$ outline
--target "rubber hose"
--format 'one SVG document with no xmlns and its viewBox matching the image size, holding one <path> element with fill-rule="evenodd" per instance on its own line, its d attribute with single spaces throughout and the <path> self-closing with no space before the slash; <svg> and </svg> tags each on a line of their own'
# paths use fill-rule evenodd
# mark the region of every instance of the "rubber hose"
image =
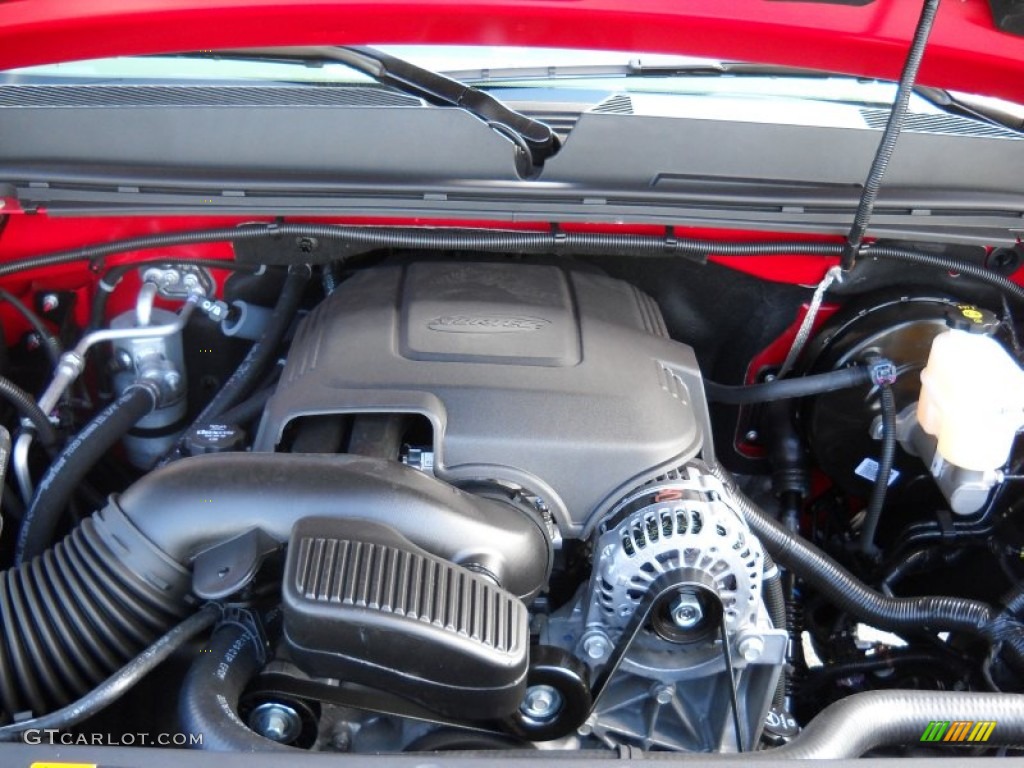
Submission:
<svg viewBox="0 0 1024 768">
<path fill-rule="evenodd" d="M 93 690 L 123 664 L 161 635 L 185 613 L 180 593 L 167 592 L 124 566 L 126 543 L 105 535 L 93 517 L 87 519 L 62 541 L 41 557 L 0 574 L 0 709 L 9 716 L 26 712 L 41 714 L 63 706 Z"/>
<path fill-rule="evenodd" d="M 875 545 L 875 537 L 884 507 L 896 454 L 896 410 L 895 399 L 891 385 L 881 383 L 879 390 L 881 410 L 882 442 L 876 474 L 866 511 L 860 537 L 860 550 L 866 555 L 874 557 L 880 552 Z"/>
<path fill-rule="evenodd" d="M 966 632 L 993 642 L 1005 641 L 1011 652 L 1011 659 L 1017 668 L 1024 668 L 1024 638 L 1018 626 L 1001 621 L 992 607 L 985 603 L 965 598 L 941 596 L 905 597 L 887 597 L 869 588 L 843 567 L 813 545 L 785 528 L 757 507 L 739 488 L 727 471 L 716 463 L 707 465 L 707 470 L 722 482 L 749 526 L 772 557 L 821 593 L 840 609 L 874 626 L 894 632 L 907 631 L 918 632 L 924 629 L 934 632 L 947 631 Z"/>
<path fill-rule="evenodd" d="M 1024 286 L 1019 285 L 1003 275 L 976 264 L 945 256 L 922 253 L 897 247 L 870 245 L 862 249 L 862 256 L 885 259 L 926 266 L 951 273 L 956 273 L 991 285 L 1019 302 L 1024 303 Z"/>
<path fill-rule="evenodd" d="M 274 388 L 270 387 L 260 391 L 222 413 L 218 418 L 221 423 L 244 425 L 252 421 L 261 415 L 268 401 L 274 392 Z"/>
<path fill-rule="evenodd" d="M 843 253 L 842 265 L 845 270 L 851 268 L 858 253 L 871 218 L 875 202 L 902 128 L 913 92 L 914 85 L 938 8 L 939 0 L 925 0 L 901 74 L 893 105 L 889 113 L 886 125 L 863 188 Z"/>
<path fill-rule="evenodd" d="M 147 386 L 132 386 L 117 400 L 102 411 L 68 443 L 49 469 L 37 489 L 36 494 L 22 521 L 16 548 L 15 564 L 19 565 L 42 553 L 51 542 L 61 517 L 76 489 L 94 465 L 131 429 L 157 405 L 155 392 Z"/>
<path fill-rule="evenodd" d="M 945 548 L 940 546 L 931 546 L 913 550 L 891 567 L 881 582 L 883 590 L 888 592 L 908 575 L 923 570 L 930 565 L 945 558 Z"/>
<path fill-rule="evenodd" d="M 286 333 L 294 318 L 311 275 L 309 265 L 290 267 L 278 301 L 271 315 L 262 338 L 251 346 L 246 356 L 232 375 L 194 421 L 192 427 L 202 426 L 217 418 L 224 412 L 250 395 L 270 366 Z"/>
<path fill-rule="evenodd" d="M 36 402 L 29 394 L 5 377 L 0 376 L 0 395 L 5 399 L 17 410 L 19 414 L 31 423 L 43 447 L 53 447 L 57 442 L 57 434 L 47 415 L 40 409 Z"/>
<path fill-rule="evenodd" d="M 0 727 L 0 741 L 14 741 L 28 730 L 66 729 L 98 713 L 110 705 L 183 646 L 214 624 L 221 613 L 220 607 L 214 604 L 208 604 L 199 611 L 175 626 L 102 683 L 74 702 L 49 714 Z"/>
<path fill-rule="evenodd" d="M 779 379 L 752 385 L 725 385 L 705 380 L 704 386 L 708 401 L 732 405 L 745 405 L 805 397 L 861 386 L 871 382 L 871 373 L 869 368 L 862 366 L 853 366 L 828 372 L 795 378 Z"/>
<path fill-rule="evenodd" d="M 234 752 L 247 752 L 289 750 L 287 746 L 260 736 L 247 727 L 238 716 L 238 706 L 241 695 L 249 682 L 262 667 L 266 660 L 261 641 L 252 631 L 240 624 L 227 622 L 217 629 L 204 652 L 199 654 L 187 673 L 179 695 L 179 715 L 183 732 L 203 734 L 203 750 Z"/>
</svg>

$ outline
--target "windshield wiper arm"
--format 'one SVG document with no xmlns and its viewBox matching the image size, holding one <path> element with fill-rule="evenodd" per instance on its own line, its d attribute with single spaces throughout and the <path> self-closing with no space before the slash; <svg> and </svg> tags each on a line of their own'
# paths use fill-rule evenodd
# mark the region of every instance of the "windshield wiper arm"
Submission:
<svg viewBox="0 0 1024 768">
<path fill-rule="evenodd" d="M 421 97 L 432 104 L 463 108 L 483 121 L 492 128 L 512 139 L 529 155 L 532 166 L 537 169 L 558 150 L 559 141 L 550 127 L 509 107 L 489 93 L 439 73 L 421 67 L 369 47 L 340 47 L 334 49 L 346 64 L 369 75 L 379 82 Z"/>
<path fill-rule="evenodd" d="M 221 58 L 248 58 L 273 61 L 296 61 L 308 64 L 338 62 L 364 74 L 381 84 L 423 99 L 432 105 L 462 108 L 482 121 L 489 127 L 513 142 L 517 148 L 517 167 L 521 176 L 528 178 L 536 176 L 546 160 L 555 154 L 560 146 L 559 140 L 549 125 L 514 110 L 487 92 L 440 73 L 429 70 L 370 47 L 322 46 L 303 46 L 260 49 L 249 48 L 218 51 L 205 56 Z"/>
<path fill-rule="evenodd" d="M 990 106 L 968 101 L 940 88 L 919 86 L 914 89 L 917 95 L 945 112 L 962 116 L 992 125 L 1020 133 L 1024 133 L 1024 120 L 1010 113 Z"/>
</svg>

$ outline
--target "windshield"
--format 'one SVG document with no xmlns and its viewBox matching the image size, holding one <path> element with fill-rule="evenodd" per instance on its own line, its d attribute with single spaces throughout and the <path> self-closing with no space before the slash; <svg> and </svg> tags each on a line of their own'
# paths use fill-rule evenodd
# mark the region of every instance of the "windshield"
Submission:
<svg viewBox="0 0 1024 768">
<path fill-rule="evenodd" d="M 832 104 L 889 107 L 896 93 L 896 83 L 868 78 L 693 57 L 621 51 L 485 46 L 374 45 L 377 50 L 513 100 L 544 99 L 544 94 L 578 94 L 599 92 L 688 97 L 717 97 L 715 116 L 743 120 L 752 117 L 744 113 L 752 99 L 760 102 L 759 109 L 769 109 L 758 119 L 828 125 L 837 114 L 815 111 L 805 115 L 800 103 Z M 201 51 L 172 55 L 103 58 L 0 71 L 0 83 L 71 83 L 97 85 L 142 84 L 263 84 L 372 86 L 374 78 L 339 61 L 319 59 L 286 59 L 275 57 L 273 48 L 258 52 Z M 996 113 L 1000 125 L 1024 120 L 1024 106 L 1002 100 L 968 93 L 942 94 L 981 112 L 988 123 Z M 948 106 L 914 93 L 909 108 L 914 114 L 935 115 L 947 111 Z"/>
<path fill-rule="evenodd" d="M 382 46 L 373 47 L 431 70 L 446 73 L 462 81 L 484 86 L 574 89 L 603 89 L 643 93 L 720 94 L 801 98 L 870 104 L 890 104 L 895 91 L 894 83 L 843 76 L 752 74 L 707 76 L 724 62 L 700 58 L 608 51 L 505 47 L 451 46 Z M 96 59 L 9 70 L 4 73 L 6 82 L 37 82 L 41 80 L 63 80 L 108 84 L 152 81 L 329 83 L 334 84 L 370 84 L 374 79 L 338 61 L 295 62 L 201 51 L 194 54 Z"/>
</svg>

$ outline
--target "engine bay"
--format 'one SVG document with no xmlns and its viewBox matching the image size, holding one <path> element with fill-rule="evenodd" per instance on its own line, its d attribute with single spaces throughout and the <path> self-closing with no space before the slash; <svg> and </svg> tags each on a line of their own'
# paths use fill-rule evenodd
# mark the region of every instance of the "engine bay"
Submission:
<svg viewBox="0 0 1024 768">
<path fill-rule="evenodd" d="M 195 250 L 94 265 L 99 274 L 68 270 L 6 294 L 3 382 L 11 463 L 4 487 L 0 605 L 0 737 L 11 741 L 50 727 L 73 734 L 154 729 L 198 735 L 203 749 L 250 752 L 509 754 L 538 750 L 601 754 L 761 752 L 782 757 L 934 753 L 938 748 L 906 734 L 937 719 L 988 722 L 1016 703 L 1024 669 L 1018 429 L 1024 424 L 1024 390 L 1012 289 L 949 272 L 865 258 L 829 291 L 767 279 L 729 262 L 376 249 L 344 262 L 260 262 L 237 242 L 232 260 Z M 875 717 L 896 724 L 875 743 L 851 743 L 848 729 Z M 977 755 L 1017 743 L 1012 718 L 1005 714 Z"/>
</svg>

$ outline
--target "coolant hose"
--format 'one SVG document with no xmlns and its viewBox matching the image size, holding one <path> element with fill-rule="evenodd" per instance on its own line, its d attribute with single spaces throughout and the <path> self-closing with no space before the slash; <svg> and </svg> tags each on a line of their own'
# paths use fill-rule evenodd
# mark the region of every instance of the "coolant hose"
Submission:
<svg viewBox="0 0 1024 768">
<path fill-rule="evenodd" d="M 813 545 L 786 528 L 764 512 L 744 494 L 727 471 L 716 463 L 710 463 L 706 469 L 723 484 L 752 531 L 775 561 L 790 570 L 844 611 L 876 627 L 895 632 L 945 631 L 969 633 L 995 643 L 1003 642 L 1007 658 L 1019 672 L 1024 670 L 1024 634 L 1019 626 L 984 602 L 965 598 L 947 596 L 889 597 L 869 588 L 846 569 Z"/>
<path fill-rule="evenodd" d="M 191 564 L 197 554 L 255 528 L 280 545 L 288 541 L 293 525 L 303 517 L 322 516 L 369 520 L 392 527 L 431 553 L 488 575 L 519 598 L 530 599 L 547 583 L 552 554 L 544 524 L 528 510 L 513 504 L 472 495 L 395 462 L 355 456 L 229 453 L 192 457 L 150 472 L 52 548 L 0 575 L 0 720 L 27 713 L 38 716 L 84 696 L 193 609 Z"/>
<path fill-rule="evenodd" d="M 704 386 L 708 401 L 732 405 L 746 405 L 798 398 L 858 387 L 872 382 L 871 368 L 864 366 L 854 366 L 824 373 L 794 378 L 776 379 L 762 383 L 749 385 L 725 385 L 705 380 Z"/>
<path fill-rule="evenodd" d="M 284 745 L 258 735 L 244 724 L 238 714 L 239 700 L 246 686 L 266 662 L 265 652 L 259 637 L 242 623 L 225 623 L 218 627 L 204 651 L 198 655 L 186 676 L 179 695 L 179 717 L 183 732 L 204 735 L 201 747 L 205 750 L 225 752 L 251 752 L 289 749 Z"/>
<path fill-rule="evenodd" d="M 95 464 L 144 417 L 156 407 L 158 395 L 155 389 L 148 386 L 136 385 L 126 390 L 121 397 L 98 414 L 63 450 L 53 462 L 37 489 L 36 494 L 23 518 L 16 547 L 15 565 L 20 565 L 41 553 L 51 542 L 62 515 L 76 489 Z"/>
</svg>

